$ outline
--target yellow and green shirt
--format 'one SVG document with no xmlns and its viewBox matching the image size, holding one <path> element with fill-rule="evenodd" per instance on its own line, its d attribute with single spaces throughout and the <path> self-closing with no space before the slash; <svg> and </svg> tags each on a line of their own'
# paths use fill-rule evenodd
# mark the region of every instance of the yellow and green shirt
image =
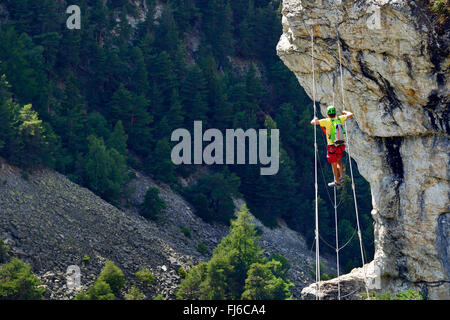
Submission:
<svg viewBox="0 0 450 320">
<path fill-rule="evenodd" d="M 330 138 L 330 134 L 332 127 L 332 125 L 331 118 L 327 118 L 319 120 L 319 124 L 320 126 L 325 128 L 326 132 L 327 140 L 328 145 L 332 145 L 334 144 L 332 140 Z M 343 123 L 347 120 L 347 116 L 346 115 L 343 115 L 339 116 L 339 118 L 342 122 Z"/>
</svg>

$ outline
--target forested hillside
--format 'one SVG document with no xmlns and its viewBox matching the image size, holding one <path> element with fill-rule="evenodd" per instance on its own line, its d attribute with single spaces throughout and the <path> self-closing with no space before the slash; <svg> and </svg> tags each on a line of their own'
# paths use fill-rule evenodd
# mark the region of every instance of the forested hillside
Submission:
<svg viewBox="0 0 450 320">
<path fill-rule="evenodd" d="M 197 210 L 197 214 L 207 221 L 216 220 L 228 223 L 233 214 L 232 196 L 243 196 L 251 212 L 269 226 L 276 226 L 278 217 L 285 219 L 290 227 L 302 233 L 312 245 L 314 234 L 314 157 L 311 103 L 294 76 L 277 57 L 275 48 L 281 34 L 280 0 L 171 0 L 165 1 L 77 0 L 82 12 L 81 30 L 66 29 L 67 1 L 0 0 L 0 156 L 27 172 L 42 166 L 53 168 L 117 206 L 127 195 L 124 187 L 130 178 L 127 168 L 142 170 L 158 180 L 172 184 Z M 203 127 L 223 129 L 229 128 L 279 128 L 281 140 L 280 172 L 273 176 L 261 176 L 258 165 L 220 166 L 211 168 L 211 174 L 200 178 L 197 185 L 183 189 L 176 177 L 187 177 L 196 170 L 191 166 L 175 166 L 170 159 L 172 131 L 178 128 L 192 129 L 194 120 L 203 120 Z M 320 138 L 320 226 L 324 252 L 335 253 L 326 243 L 334 243 L 334 208 L 325 184 L 333 178 L 325 156 L 325 140 Z M 356 182 L 366 251 L 369 261 L 373 253 L 373 230 L 370 216 L 371 204 L 369 185 L 358 174 Z M 351 190 L 349 183 L 341 192 L 339 203 L 340 234 L 343 244 L 355 234 L 355 219 Z M 341 253 L 341 260 L 346 271 L 360 264 L 358 238 L 354 237 Z"/>
</svg>

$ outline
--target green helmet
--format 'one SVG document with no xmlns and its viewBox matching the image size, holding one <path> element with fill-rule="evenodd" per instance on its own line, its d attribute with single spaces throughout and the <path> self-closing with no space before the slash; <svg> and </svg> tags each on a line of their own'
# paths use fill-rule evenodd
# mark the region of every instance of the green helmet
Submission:
<svg viewBox="0 0 450 320">
<path fill-rule="evenodd" d="M 335 115 L 336 113 L 336 108 L 333 106 L 328 106 L 327 111 L 327 115 Z"/>
</svg>

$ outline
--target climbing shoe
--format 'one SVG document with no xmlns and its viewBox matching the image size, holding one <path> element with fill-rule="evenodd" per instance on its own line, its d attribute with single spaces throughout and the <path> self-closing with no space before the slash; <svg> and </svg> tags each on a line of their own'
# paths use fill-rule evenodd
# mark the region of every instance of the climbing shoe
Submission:
<svg viewBox="0 0 450 320">
<path fill-rule="evenodd" d="M 345 181 L 344 177 L 340 177 L 339 181 L 341 185 L 345 183 Z"/>
<path fill-rule="evenodd" d="M 339 187 L 342 185 L 340 184 L 335 181 L 332 182 L 327 185 L 330 187 Z"/>
</svg>

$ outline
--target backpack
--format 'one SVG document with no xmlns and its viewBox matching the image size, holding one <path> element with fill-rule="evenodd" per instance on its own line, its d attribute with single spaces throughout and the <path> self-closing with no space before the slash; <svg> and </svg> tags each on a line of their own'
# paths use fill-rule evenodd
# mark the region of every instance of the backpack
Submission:
<svg viewBox="0 0 450 320">
<path fill-rule="evenodd" d="M 346 133 L 342 122 L 340 118 L 339 117 L 336 119 L 331 119 L 332 124 L 331 127 L 331 131 L 329 135 L 329 139 L 337 146 L 344 144 L 345 144 Z"/>
</svg>

